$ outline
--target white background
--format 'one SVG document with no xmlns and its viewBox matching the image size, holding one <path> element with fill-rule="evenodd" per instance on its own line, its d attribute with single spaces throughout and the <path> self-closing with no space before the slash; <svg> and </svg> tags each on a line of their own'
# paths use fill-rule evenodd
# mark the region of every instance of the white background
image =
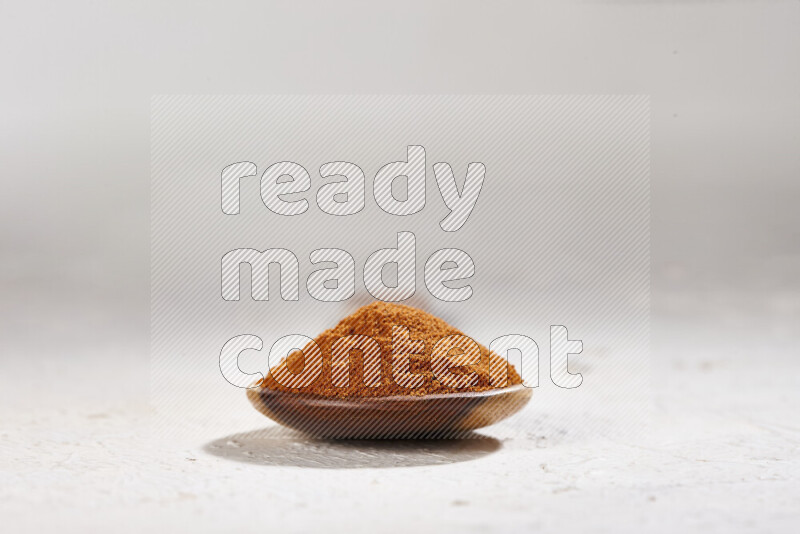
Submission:
<svg viewBox="0 0 800 534">
<path fill-rule="evenodd" d="M 3 2 L 0 9 L 2 210 L 0 227 L 2 303 L 0 509 L 6 531 L 113 527 L 117 530 L 340 530 L 506 530 L 538 527 L 545 530 L 796 530 L 800 495 L 797 326 L 800 315 L 800 217 L 796 208 L 800 187 L 800 2 L 433 2 L 377 4 L 364 2 L 169 2 Z M 650 94 L 652 109 L 653 418 L 639 439 L 578 442 L 560 439 L 546 424 L 537 440 L 467 445 L 345 447 L 288 439 L 239 437 L 227 440 L 209 427 L 204 440 L 149 439 L 148 278 L 149 105 L 152 93 L 577 93 Z M 259 429 L 266 423 L 243 414 L 243 431 Z"/>
</svg>

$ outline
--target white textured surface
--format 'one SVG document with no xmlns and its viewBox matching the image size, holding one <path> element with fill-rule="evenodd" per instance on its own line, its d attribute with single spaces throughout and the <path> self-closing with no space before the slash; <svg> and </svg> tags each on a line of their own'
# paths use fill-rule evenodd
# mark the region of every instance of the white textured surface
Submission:
<svg viewBox="0 0 800 534">
<path fill-rule="evenodd" d="M 796 531 L 800 506 L 800 425 L 795 411 L 800 403 L 797 374 L 800 369 L 792 334 L 779 328 L 763 339 L 734 339 L 730 327 L 693 330 L 678 324 L 657 326 L 654 333 L 653 370 L 654 411 L 650 424 L 637 438 L 576 440 L 547 427 L 527 439 L 349 444 L 319 442 L 282 435 L 272 429 L 246 435 L 269 424 L 243 411 L 242 435 L 227 435 L 212 427 L 200 428 L 198 438 L 151 436 L 152 415 L 140 390 L 103 386 L 123 376 L 142 382 L 147 372 L 136 363 L 122 373 L 102 365 L 103 357 L 85 355 L 68 369 L 53 368 L 44 378 L 54 386 L 31 392 L 3 377 L 3 389 L 27 400 L 26 409 L 3 406 L 0 512 L 9 531 L 39 531 L 56 527 L 64 533 L 113 526 L 115 531 L 139 532 L 151 526 L 160 530 L 306 532 L 310 530 L 372 532 L 379 528 L 397 531 L 439 532 L 445 528 L 472 531 L 535 529 L 563 532 L 610 531 L 704 531 L 711 527 L 724 531 Z M 83 389 L 83 394 L 58 402 L 69 388 Z M 69 377 L 72 385 L 54 383 L 60 377 Z"/>
</svg>

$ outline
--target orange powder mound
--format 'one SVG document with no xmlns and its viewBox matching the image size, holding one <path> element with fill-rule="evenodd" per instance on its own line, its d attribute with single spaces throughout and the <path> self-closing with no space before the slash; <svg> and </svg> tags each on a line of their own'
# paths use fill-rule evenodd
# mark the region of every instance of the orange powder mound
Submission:
<svg viewBox="0 0 800 534">
<path fill-rule="evenodd" d="M 477 381 L 465 387 L 458 388 L 446 385 L 435 376 L 431 366 L 433 348 L 440 339 L 453 335 L 466 335 L 439 318 L 421 310 L 409 306 L 378 301 L 362 307 L 343 319 L 333 328 L 322 332 L 315 340 L 322 353 L 322 372 L 313 382 L 301 388 L 288 388 L 276 381 L 275 376 L 287 376 L 287 368 L 290 373 L 301 373 L 305 364 L 304 356 L 298 351 L 294 351 L 281 361 L 261 383 L 262 387 L 286 391 L 332 397 L 374 397 L 473 392 L 497 389 L 490 381 L 490 369 L 496 374 L 496 370 L 508 367 L 507 386 L 521 384 L 522 380 L 516 369 L 503 358 L 479 343 L 480 363 L 455 367 L 450 371 L 454 375 L 477 373 Z M 340 338 L 352 335 L 362 335 L 372 337 L 380 346 L 380 384 L 369 388 L 364 381 L 364 356 L 361 350 L 350 351 L 349 380 L 345 386 L 334 385 L 332 378 L 332 347 Z M 410 372 L 422 376 L 422 384 L 417 387 L 405 387 L 395 382 L 392 373 L 392 339 L 394 325 L 408 327 L 411 340 L 424 342 L 424 350 L 419 354 L 410 354 Z M 464 352 L 454 347 L 450 352 L 455 359 Z M 303 352 L 308 353 L 310 345 Z"/>
</svg>

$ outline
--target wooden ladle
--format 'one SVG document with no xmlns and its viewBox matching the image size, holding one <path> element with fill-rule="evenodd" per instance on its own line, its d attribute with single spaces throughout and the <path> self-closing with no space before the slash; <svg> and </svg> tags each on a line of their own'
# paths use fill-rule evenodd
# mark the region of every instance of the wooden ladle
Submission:
<svg viewBox="0 0 800 534">
<path fill-rule="evenodd" d="M 256 386 L 247 390 L 247 397 L 257 410 L 280 424 L 316 437 L 344 439 L 365 439 L 457 437 L 472 430 L 493 424 L 519 411 L 531 398 L 533 390 L 521 385 L 485 391 L 428 395 L 355 398 L 332 398 L 302 393 L 287 392 Z"/>
</svg>

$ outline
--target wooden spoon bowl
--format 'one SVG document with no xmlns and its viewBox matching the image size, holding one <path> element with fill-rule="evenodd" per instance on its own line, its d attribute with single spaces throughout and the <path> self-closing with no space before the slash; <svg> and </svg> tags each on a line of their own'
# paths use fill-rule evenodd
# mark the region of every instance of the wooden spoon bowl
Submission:
<svg viewBox="0 0 800 534">
<path fill-rule="evenodd" d="M 441 438 L 456 437 L 472 430 L 493 424 L 519 411 L 531 398 L 532 390 L 522 385 L 477 392 L 413 396 L 372 397 L 364 398 L 331 398 L 301 393 L 291 393 L 257 386 L 247 390 L 247 397 L 258 411 L 284 426 L 321 438 L 352 439 Z"/>
</svg>

